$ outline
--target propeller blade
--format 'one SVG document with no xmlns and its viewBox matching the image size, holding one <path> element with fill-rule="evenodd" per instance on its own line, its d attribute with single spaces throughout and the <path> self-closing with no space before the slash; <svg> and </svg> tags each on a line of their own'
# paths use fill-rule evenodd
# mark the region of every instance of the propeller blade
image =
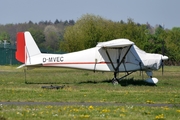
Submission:
<svg viewBox="0 0 180 120">
<path fill-rule="evenodd" d="M 162 74 L 163 76 L 164 68 L 164 60 L 168 60 L 168 57 L 166 56 L 162 56 L 161 59 L 162 70 Z"/>
<path fill-rule="evenodd" d="M 164 60 L 162 60 L 162 74 L 163 76 L 164 68 Z"/>
<path fill-rule="evenodd" d="M 163 76 L 164 68 L 164 59 L 166 59 L 166 56 L 164 56 L 164 39 L 162 42 L 162 55 L 163 55 L 161 59 L 162 61 L 161 65 L 162 63 L 162 74 Z"/>
</svg>

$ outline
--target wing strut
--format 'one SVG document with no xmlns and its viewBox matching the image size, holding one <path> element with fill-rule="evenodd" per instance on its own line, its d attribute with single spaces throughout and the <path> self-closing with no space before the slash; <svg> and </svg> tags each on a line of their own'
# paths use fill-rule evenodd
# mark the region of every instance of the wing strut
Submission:
<svg viewBox="0 0 180 120">
<path fill-rule="evenodd" d="M 128 50 L 126 52 L 123 57 L 120 61 L 118 59 L 117 63 L 118 61 L 118 65 L 115 67 L 109 54 L 107 50 L 107 48 L 105 48 L 107 56 L 108 56 L 108 60 L 109 59 L 112 66 L 114 70 L 114 71 L 119 72 L 119 67 L 123 62 L 124 61 L 126 56 L 130 49 L 132 45 L 130 46 L 129 46 Z M 120 54 L 120 53 L 119 52 L 119 54 Z"/>
<path fill-rule="evenodd" d="M 112 66 L 115 71 L 116 69 L 113 63 L 109 54 L 107 50 L 107 48 L 105 49 L 106 51 L 106 55 L 107 53 L 108 59 L 109 59 Z"/>
<path fill-rule="evenodd" d="M 119 68 L 121 64 L 123 63 L 128 52 L 128 53 L 132 45 L 128 46 L 129 47 L 128 49 L 124 55 L 121 60 L 119 60 L 120 59 L 120 55 L 119 56 L 118 60 L 117 60 L 118 65 L 115 67 L 109 54 L 107 48 L 105 48 L 106 54 L 107 54 L 108 58 L 114 70 L 114 78 L 112 79 L 113 84 L 119 83 L 116 81 L 119 80 L 116 78 L 117 77 L 117 73 L 119 73 Z M 124 67 L 126 72 L 127 72 L 127 75 L 132 74 L 127 72 L 126 68 L 124 63 Z M 121 48 L 122 49 L 122 48 Z M 119 53 L 120 54 L 120 53 Z"/>
<path fill-rule="evenodd" d="M 117 66 L 115 71 L 119 72 L 119 67 L 124 60 L 132 45 L 130 46 L 129 46 L 128 50 L 127 50 L 122 59 L 118 64 L 118 66 Z"/>
</svg>

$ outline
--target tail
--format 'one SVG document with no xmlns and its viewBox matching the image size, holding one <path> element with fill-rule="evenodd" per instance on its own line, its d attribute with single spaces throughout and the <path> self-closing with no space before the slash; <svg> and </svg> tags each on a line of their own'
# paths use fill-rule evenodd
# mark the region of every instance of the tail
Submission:
<svg viewBox="0 0 180 120">
<path fill-rule="evenodd" d="M 20 62 L 24 63 L 26 64 L 29 59 L 34 56 L 41 54 L 41 53 L 31 34 L 29 33 L 31 32 L 19 32 L 17 35 L 17 42 L 16 40 L 17 44 L 16 42 L 17 46 L 16 55 L 15 55 L 17 60 Z M 28 63 L 30 62 L 29 60 Z"/>
</svg>

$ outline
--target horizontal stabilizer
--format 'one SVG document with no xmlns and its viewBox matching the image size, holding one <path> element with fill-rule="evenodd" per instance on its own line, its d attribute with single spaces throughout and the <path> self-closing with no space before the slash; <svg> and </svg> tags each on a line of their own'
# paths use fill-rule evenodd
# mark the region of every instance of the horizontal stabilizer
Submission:
<svg viewBox="0 0 180 120">
<path fill-rule="evenodd" d="M 29 65 L 23 64 L 21 65 L 15 69 L 18 69 L 23 67 L 27 67 L 29 69 L 30 67 L 30 69 L 38 67 L 42 67 L 44 65 L 40 64 L 33 64 Z"/>
<path fill-rule="evenodd" d="M 18 69 L 26 66 L 25 65 L 25 64 L 24 64 L 20 65 L 20 66 L 15 69 Z"/>
</svg>

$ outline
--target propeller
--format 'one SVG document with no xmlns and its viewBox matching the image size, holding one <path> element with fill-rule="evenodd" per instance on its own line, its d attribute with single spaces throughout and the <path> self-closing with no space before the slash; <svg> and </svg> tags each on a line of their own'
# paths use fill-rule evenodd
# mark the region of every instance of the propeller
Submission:
<svg viewBox="0 0 180 120">
<path fill-rule="evenodd" d="M 161 61 L 162 67 L 162 74 L 163 76 L 164 68 L 164 60 L 167 60 L 168 58 L 168 57 L 164 55 L 164 41 L 162 41 L 162 58 L 161 56 L 162 63 Z"/>
<path fill-rule="evenodd" d="M 162 74 L 163 76 L 164 68 L 164 61 L 163 59 L 161 65 L 162 63 Z"/>
<path fill-rule="evenodd" d="M 164 41 L 162 41 L 162 55 L 163 55 L 161 59 L 162 60 L 161 65 L 162 63 L 162 74 L 163 76 L 164 68 L 164 59 L 163 61 L 164 53 Z"/>
</svg>

